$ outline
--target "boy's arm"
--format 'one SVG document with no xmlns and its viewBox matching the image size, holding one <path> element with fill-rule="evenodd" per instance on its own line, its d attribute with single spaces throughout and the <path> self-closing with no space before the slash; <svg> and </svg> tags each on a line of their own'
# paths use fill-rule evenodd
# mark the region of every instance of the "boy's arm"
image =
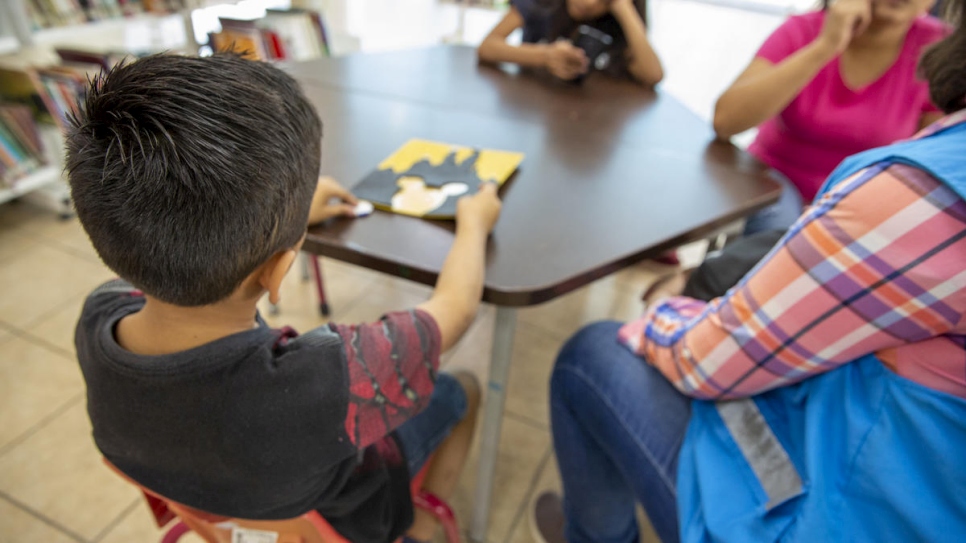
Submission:
<svg viewBox="0 0 966 543">
<path fill-rule="evenodd" d="M 454 243 L 439 275 L 434 292 L 428 301 L 418 307 L 433 317 L 437 324 L 441 337 L 441 351 L 446 352 L 460 339 L 473 321 L 480 303 L 483 287 L 486 241 L 499 216 L 501 204 L 497 196 L 497 185 L 486 182 L 476 195 L 461 199 L 458 204 L 456 234 Z"/>
<path fill-rule="evenodd" d="M 629 72 L 636 80 L 646 85 L 655 85 L 663 79 L 663 68 L 646 35 L 646 28 L 640 15 L 631 0 L 614 0 L 611 7 L 612 13 L 620 25 L 627 41 L 627 49 L 626 53 Z"/>
<path fill-rule="evenodd" d="M 430 300 L 415 310 L 390 313 L 377 322 L 359 325 L 329 325 L 341 337 L 346 359 L 349 393 L 349 403 L 346 415 L 346 431 L 354 445 L 361 449 L 378 441 L 425 408 L 431 396 L 441 353 L 452 346 L 467 329 L 476 313 L 482 291 L 486 239 L 501 209 L 494 184 L 485 184 L 475 196 L 461 199 L 458 206 L 456 239 L 442 270 L 435 290 Z"/>
</svg>

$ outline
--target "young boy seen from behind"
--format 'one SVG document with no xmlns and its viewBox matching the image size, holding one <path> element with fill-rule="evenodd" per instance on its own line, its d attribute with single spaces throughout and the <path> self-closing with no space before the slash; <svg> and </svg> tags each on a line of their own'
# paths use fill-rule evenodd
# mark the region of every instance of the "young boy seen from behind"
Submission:
<svg viewBox="0 0 966 543">
<path fill-rule="evenodd" d="M 352 326 L 329 324 L 304 333 L 269 328 L 256 312 L 256 302 L 266 293 L 277 303 L 281 283 L 299 251 L 308 224 L 346 213 L 354 198 L 331 180 L 318 180 L 321 132 L 318 115 L 292 78 L 270 65 L 224 54 L 205 58 L 158 55 L 116 68 L 95 82 L 67 137 L 69 178 L 78 215 L 103 261 L 122 278 L 98 287 L 87 300 L 76 331 L 77 353 L 88 387 L 88 406 L 96 445 L 112 464 L 143 486 L 171 500 L 218 515 L 250 519 L 288 519 L 315 509 L 352 542 L 386 542 L 406 533 L 416 541 L 432 538 L 433 521 L 413 514 L 409 481 L 434 454 L 424 487 L 445 499 L 452 492 L 470 443 L 479 393 L 472 376 L 437 373 L 440 353 L 451 347 L 472 323 L 481 297 L 486 240 L 501 206 L 492 185 L 459 202 L 455 240 L 431 299 L 413 310 L 390 313 L 376 323 Z"/>
</svg>

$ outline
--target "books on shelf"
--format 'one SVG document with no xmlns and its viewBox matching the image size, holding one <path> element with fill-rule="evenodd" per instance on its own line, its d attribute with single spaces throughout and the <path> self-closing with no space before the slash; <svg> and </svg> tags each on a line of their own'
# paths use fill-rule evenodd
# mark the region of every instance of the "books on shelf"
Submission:
<svg viewBox="0 0 966 543">
<path fill-rule="evenodd" d="M 258 19 L 243 19 L 219 18 L 223 30 L 210 34 L 210 45 L 214 51 L 235 51 L 259 60 L 305 60 L 329 55 L 327 36 L 323 19 L 317 11 L 294 9 L 268 9 L 264 18 Z"/>
<path fill-rule="evenodd" d="M 31 109 L 27 106 L 0 102 L 0 189 L 13 186 L 17 181 L 35 171 L 47 163 L 44 148 L 37 123 L 33 116 Z"/>
<path fill-rule="evenodd" d="M 0 99 L 19 104 L 30 109 L 33 116 L 41 121 L 53 123 L 58 123 L 57 119 L 50 112 L 56 110 L 56 106 L 40 81 L 37 71 L 31 67 L 24 67 L 13 65 L 4 65 L 0 62 Z"/>
<path fill-rule="evenodd" d="M 77 112 L 79 106 L 86 97 L 90 79 L 120 60 L 119 56 L 110 54 L 90 53 L 74 49 L 57 49 L 60 59 L 60 63 L 40 63 L 36 65 L 7 58 L 0 58 L 0 100 L 15 103 L 27 108 L 34 118 L 42 122 L 53 123 L 63 130 L 66 126 L 69 115 Z"/>
<path fill-rule="evenodd" d="M 35 28 L 45 28 L 72 25 L 131 16 L 143 13 L 173 13 L 193 6 L 198 0 L 29 0 L 25 2 L 29 18 Z"/>
<path fill-rule="evenodd" d="M 235 19 L 220 17 L 219 21 L 222 27 L 220 32 L 213 33 L 209 36 L 211 48 L 215 51 L 233 51 L 244 55 L 249 58 L 260 60 L 269 60 L 273 58 L 273 51 L 270 52 L 269 44 L 258 27 L 255 20 L 247 20 Z"/>
<path fill-rule="evenodd" d="M 287 60 L 304 60 L 328 55 L 328 48 L 324 25 L 320 14 L 314 11 L 295 9 L 282 10 L 278 9 L 268 9 L 264 18 L 260 21 L 262 29 L 272 35 L 281 43 L 282 57 Z"/>
<path fill-rule="evenodd" d="M 184 9 L 192 7 L 197 3 L 190 0 L 140 0 L 138 3 L 142 4 L 144 11 L 158 13 L 172 13 Z"/>
<path fill-rule="evenodd" d="M 97 75 L 101 70 L 100 65 L 75 62 L 66 62 L 59 65 L 36 69 L 40 82 L 54 106 L 54 110 L 49 111 L 59 125 L 63 127 L 67 124 L 69 115 L 75 115 L 78 111 L 79 106 L 86 97 L 89 80 Z"/>
<path fill-rule="evenodd" d="M 72 48 L 59 47 L 55 49 L 56 53 L 63 62 L 77 63 L 81 64 L 96 65 L 107 72 L 130 55 L 119 52 L 98 52 Z"/>
</svg>

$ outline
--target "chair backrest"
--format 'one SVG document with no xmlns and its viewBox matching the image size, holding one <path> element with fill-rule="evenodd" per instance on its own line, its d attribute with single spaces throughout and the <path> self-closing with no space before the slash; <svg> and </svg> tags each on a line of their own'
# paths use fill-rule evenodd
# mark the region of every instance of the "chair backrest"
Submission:
<svg viewBox="0 0 966 543">
<path fill-rule="evenodd" d="M 295 519 L 279 521 L 258 521 L 235 519 L 226 519 L 213 522 L 208 515 L 200 514 L 195 510 L 169 501 L 169 506 L 185 525 L 208 543 L 235 543 L 239 540 L 232 537 L 237 532 L 243 533 L 252 532 L 250 541 L 257 542 L 270 540 L 256 537 L 259 532 L 273 534 L 277 543 L 349 543 L 332 529 L 318 513 L 312 512 Z M 241 538 L 242 543 L 247 540 Z"/>
<path fill-rule="evenodd" d="M 180 519 L 183 526 L 175 526 L 161 542 L 172 543 L 178 541 L 182 532 L 178 529 L 186 527 L 197 534 L 208 543 L 241 543 L 271 541 L 275 543 L 352 543 L 340 535 L 318 512 L 312 511 L 295 519 L 276 521 L 261 521 L 237 519 L 214 515 L 170 500 L 144 487 L 129 477 L 105 458 L 104 463 L 119 476 L 140 489 L 144 495 L 159 527 L 163 527 L 176 517 Z M 432 514 L 442 525 L 448 543 L 460 543 L 461 539 L 457 522 L 450 506 L 433 495 L 420 490 L 427 471 L 425 467 L 412 479 L 411 484 L 415 506 Z M 234 538 L 235 533 L 254 532 L 248 537 Z M 269 532 L 269 537 L 259 537 L 258 532 Z"/>
<path fill-rule="evenodd" d="M 235 532 L 254 531 L 267 532 L 274 535 L 276 543 L 350 543 L 335 531 L 318 513 L 313 511 L 294 519 L 275 521 L 260 521 L 229 518 L 210 514 L 170 500 L 142 486 L 122 472 L 105 458 L 104 463 L 122 478 L 141 489 L 148 501 L 159 527 L 163 527 L 172 517 L 158 507 L 163 505 L 189 528 L 208 543 L 238 543 L 233 537 Z M 249 540 L 261 542 L 267 539 L 258 539 L 255 533 Z M 240 540 L 244 543 L 246 538 Z"/>
</svg>

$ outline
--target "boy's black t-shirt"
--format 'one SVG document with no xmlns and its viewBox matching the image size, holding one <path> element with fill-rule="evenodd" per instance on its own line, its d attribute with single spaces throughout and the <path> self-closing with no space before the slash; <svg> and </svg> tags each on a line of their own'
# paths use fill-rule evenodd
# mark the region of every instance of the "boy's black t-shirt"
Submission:
<svg viewBox="0 0 966 543">
<path fill-rule="evenodd" d="M 87 384 L 89 411 L 96 445 L 108 460 L 142 486 L 179 503 L 218 515 L 250 519 L 290 519 L 315 509 L 346 538 L 354 542 L 391 542 L 409 527 L 413 516 L 406 462 L 391 431 L 428 405 L 438 366 L 440 339 L 434 319 L 422 311 L 392 313 L 375 324 L 356 326 L 323 326 L 300 336 L 289 330 L 271 329 L 260 320 L 254 328 L 184 352 L 160 356 L 139 356 L 125 350 L 116 343 L 113 330 L 120 319 L 143 308 L 144 297 L 124 281 L 112 281 L 95 290 L 86 301 L 76 332 L 77 355 Z"/>
</svg>

